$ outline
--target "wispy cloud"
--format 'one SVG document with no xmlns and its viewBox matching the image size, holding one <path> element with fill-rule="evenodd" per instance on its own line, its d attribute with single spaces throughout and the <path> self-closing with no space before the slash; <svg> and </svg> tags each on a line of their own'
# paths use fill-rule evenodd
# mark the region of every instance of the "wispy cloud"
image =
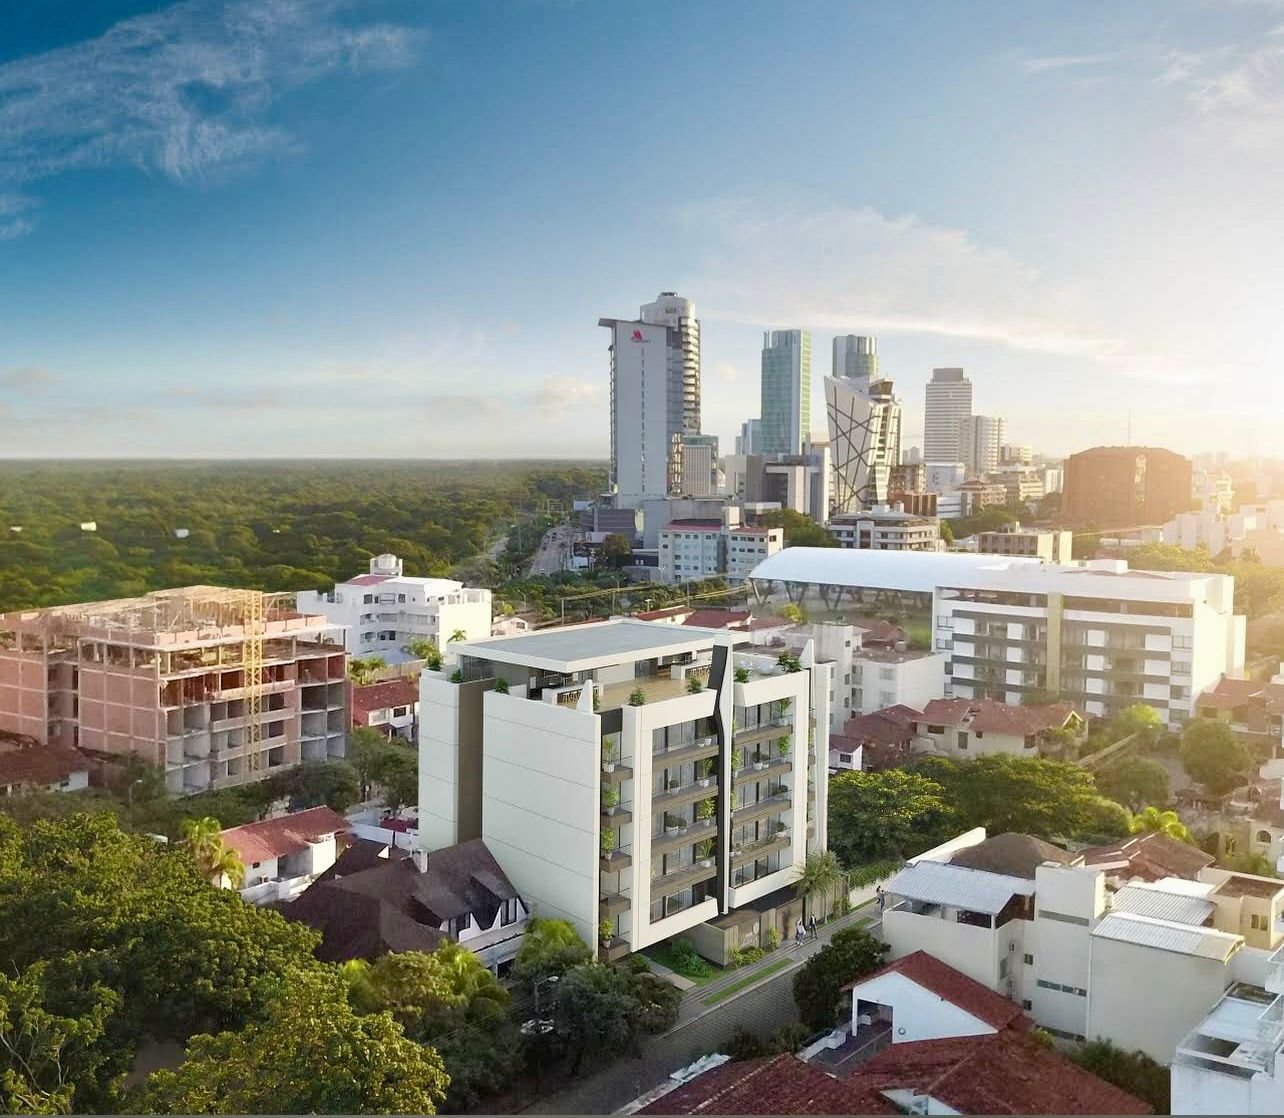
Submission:
<svg viewBox="0 0 1284 1118">
<path fill-rule="evenodd" d="M 1108 53 L 1068 55 L 1058 55 L 1026 58 L 1021 60 L 1020 65 L 1023 71 L 1028 74 L 1035 74 L 1051 71 L 1100 66 L 1117 60 L 1122 56 L 1117 51 Z"/>
<path fill-rule="evenodd" d="M 405 27 L 360 20 L 359 0 L 187 0 L 179 4 L 119 22 L 100 37 L 0 65 L 0 239 L 19 236 L 32 228 L 31 201 L 20 188 L 53 175 L 82 168 L 131 167 L 181 180 L 196 178 L 291 148 L 296 141 L 269 120 L 271 107 L 282 94 L 338 71 L 360 72 L 404 66 L 412 59 L 419 33 Z"/>
<path fill-rule="evenodd" d="M 24 366 L 10 369 L 0 369 L 0 392 L 26 396 L 42 395 L 58 382 L 58 377 L 47 369 L 39 366 Z"/>
</svg>

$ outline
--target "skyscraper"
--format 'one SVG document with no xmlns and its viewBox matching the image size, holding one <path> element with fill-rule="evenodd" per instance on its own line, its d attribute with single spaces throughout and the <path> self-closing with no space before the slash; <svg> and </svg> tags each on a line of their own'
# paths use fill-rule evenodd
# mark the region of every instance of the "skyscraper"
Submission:
<svg viewBox="0 0 1284 1118">
<path fill-rule="evenodd" d="M 827 419 L 833 468 L 831 513 L 859 512 L 887 502 L 891 468 L 899 462 L 901 405 L 894 395 L 891 380 L 865 381 L 861 378 L 829 377 L 825 381 Z"/>
<path fill-rule="evenodd" d="M 936 368 L 926 388 L 923 458 L 924 462 L 959 462 L 960 421 L 972 415 L 972 385 L 961 368 Z"/>
<path fill-rule="evenodd" d="M 783 330 L 765 333 L 761 369 L 761 431 L 760 452 L 766 454 L 800 454 L 810 435 L 811 337 L 807 330 Z"/>
<path fill-rule="evenodd" d="M 1000 462 L 1000 449 L 1004 442 L 1005 424 L 1001 417 L 977 415 L 970 415 L 959 420 L 957 458 L 966 468 L 969 476 L 980 476 L 996 471 Z"/>
<path fill-rule="evenodd" d="M 599 326 L 611 329 L 611 487 L 627 503 L 682 492 L 682 437 L 700 434 L 700 327 L 692 301 L 664 292 L 657 301 L 641 307 L 638 320 L 599 319 Z"/>
<path fill-rule="evenodd" d="M 876 338 L 869 336 L 847 335 L 835 337 L 833 341 L 831 375 L 836 378 L 846 378 L 852 380 L 874 381 L 879 379 L 879 364 Z"/>
</svg>

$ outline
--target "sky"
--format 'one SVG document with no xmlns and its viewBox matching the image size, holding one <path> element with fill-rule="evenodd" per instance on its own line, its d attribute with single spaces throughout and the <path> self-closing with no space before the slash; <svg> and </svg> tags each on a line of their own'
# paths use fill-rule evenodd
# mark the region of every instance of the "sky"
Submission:
<svg viewBox="0 0 1284 1118">
<path fill-rule="evenodd" d="M 1070 4 L 943 0 L 647 0 L 44 0 L 0 6 L 0 456 L 601 457 L 608 452 L 609 357 L 598 317 L 631 317 L 663 289 L 693 298 L 702 321 L 704 429 L 729 441 L 757 407 L 762 331 L 802 327 L 813 331 L 814 425 L 824 427 L 820 386 L 834 333 L 871 333 L 905 407 L 906 443 L 921 442 L 923 388 L 934 366 L 963 366 L 974 383 L 974 410 L 1006 417 L 1009 439 L 1054 455 L 1131 438 L 1185 452 L 1273 453 L 1284 404 L 1284 0 L 1083 0 Z"/>
</svg>

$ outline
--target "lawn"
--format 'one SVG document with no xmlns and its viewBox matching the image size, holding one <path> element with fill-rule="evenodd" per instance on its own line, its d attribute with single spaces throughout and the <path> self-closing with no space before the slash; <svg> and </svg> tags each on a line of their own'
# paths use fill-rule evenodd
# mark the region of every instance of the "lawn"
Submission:
<svg viewBox="0 0 1284 1118">
<path fill-rule="evenodd" d="M 703 1000 L 703 1005 L 712 1006 L 739 992 L 749 986 L 789 965 L 792 959 L 787 956 L 765 966 L 757 967 L 740 980 L 725 987 Z"/>
<path fill-rule="evenodd" d="M 700 986 L 704 985 L 723 973 L 722 969 L 690 950 L 675 947 L 676 940 L 654 944 L 644 949 L 642 953 L 668 969 Z"/>
</svg>

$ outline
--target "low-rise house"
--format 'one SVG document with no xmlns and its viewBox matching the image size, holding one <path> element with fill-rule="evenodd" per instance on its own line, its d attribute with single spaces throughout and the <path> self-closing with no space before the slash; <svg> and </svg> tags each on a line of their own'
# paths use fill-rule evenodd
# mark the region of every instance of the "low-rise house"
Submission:
<svg viewBox="0 0 1284 1118">
<path fill-rule="evenodd" d="M 848 719 L 840 734 L 830 734 L 830 773 L 845 770 L 881 771 L 905 762 L 909 759 L 915 732 L 914 724 L 920 713 L 906 705 L 895 705 L 882 710 Z"/>
<path fill-rule="evenodd" d="M 1224 677 L 1200 695 L 1195 704 L 1196 716 L 1226 722 L 1242 740 L 1269 746 L 1272 752 L 1284 741 L 1284 682 L 1278 676 L 1269 683 Z"/>
<path fill-rule="evenodd" d="M 89 762 L 78 750 L 52 742 L 46 745 L 26 736 L 0 732 L 0 795 L 11 795 L 37 791 L 66 792 L 83 790 L 89 787 Z"/>
<path fill-rule="evenodd" d="M 294 900 L 319 876 L 333 865 L 340 850 L 340 839 L 348 830 L 347 820 L 332 809 L 322 806 L 221 831 L 224 846 L 236 852 L 244 865 L 245 875 L 239 891 L 243 899 L 255 905 Z"/>
<path fill-rule="evenodd" d="M 315 927 L 323 936 L 316 955 L 326 961 L 339 962 L 351 959 L 374 959 L 389 951 L 432 951 L 448 938 L 472 950 L 493 973 L 504 974 L 521 945 L 528 918 L 527 907 L 482 840 L 476 839 L 428 853 L 418 849 L 409 857 L 365 851 L 349 872 L 337 871 L 319 880 L 283 912 L 290 918 Z"/>
<path fill-rule="evenodd" d="M 936 699 L 925 704 L 916 731 L 929 751 L 956 758 L 967 759 L 998 754 L 1026 756 L 1042 753 L 1061 753 L 1081 738 L 1085 730 L 1085 721 L 1071 703 L 1061 703 L 1033 706 L 1006 704 L 990 698 L 966 699 Z"/>
<path fill-rule="evenodd" d="M 653 1092 L 625 1111 L 652 1114 L 1142 1114 L 1150 1112 L 1142 1101 L 1103 1081 L 1030 1036 L 1030 1022 L 1015 1005 L 921 951 L 852 984 L 851 1024 L 798 1053 L 712 1066 L 669 1089 Z"/>
<path fill-rule="evenodd" d="M 395 679 L 352 688 L 351 709 L 353 727 L 370 727 L 389 737 L 399 737 L 412 742 L 416 741 L 419 700 L 417 679 Z"/>
<path fill-rule="evenodd" d="M 1131 881 L 1155 882 L 1168 878 L 1198 879 L 1200 872 L 1214 863 L 1215 858 L 1194 846 L 1159 832 L 1146 832 L 1107 844 L 1090 847 L 1081 852 L 1084 864 L 1100 868 L 1106 873 L 1108 886 L 1116 889 Z"/>
</svg>

